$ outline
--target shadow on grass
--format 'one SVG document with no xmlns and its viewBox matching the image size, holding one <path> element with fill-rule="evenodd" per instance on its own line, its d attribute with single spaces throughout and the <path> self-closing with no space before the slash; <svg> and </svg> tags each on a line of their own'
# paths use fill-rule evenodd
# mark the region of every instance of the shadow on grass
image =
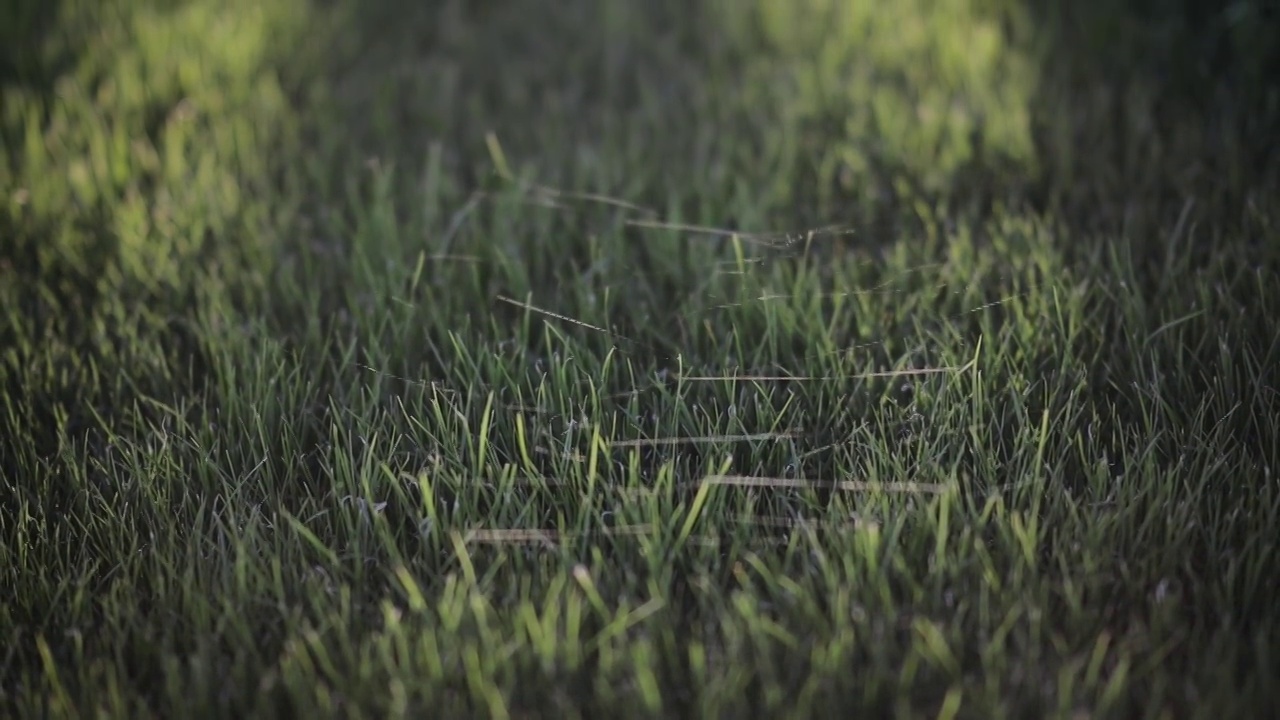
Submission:
<svg viewBox="0 0 1280 720">
<path fill-rule="evenodd" d="M 1135 230 L 1135 236 L 1170 227 L 1188 199 L 1194 198 L 1203 216 L 1238 223 L 1248 204 L 1277 197 L 1280 160 L 1280 16 L 1274 3 L 1256 0 L 1227 3 L 1186 0 L 1177 3 L 1146 0 L 1113 3 L 1089 2 L 1026 2 L 1044 49 L 1040 64 L 1041 88 L 1034 101 L 1040 112 L 1038 147 L 1045 166 L 1040 199 L 1044 205 L 1058 207 L 1064 219 L 1086 230 Z"/>
<path fill-rule="evenodd" d="M 0 87 L 16 85 L 39 89 L 46 93 L 51 91 L 56 77 L 70 65 L 74 58 L 63 56 L 51 62 L 43 56 L 48 34 L 56 29 L 56 20 L 59 14 L 60 0 L 14 0 L 6 3 L 0 13 Z"/>
</svg>

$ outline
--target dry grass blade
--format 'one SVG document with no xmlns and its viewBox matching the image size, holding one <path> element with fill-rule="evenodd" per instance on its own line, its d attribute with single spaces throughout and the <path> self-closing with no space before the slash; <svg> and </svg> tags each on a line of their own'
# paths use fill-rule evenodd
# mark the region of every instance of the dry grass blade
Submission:
<svg viewBox="0 0 1280 720">
<path fill-rule="evenodd" d="M 681 376 L 679 380 L 701 382 L 741 380 L 746 381 L 773 382 L 802 382 L 850 379 L 868 379 L 905 377 L 964 372 L 969 365 L 934 368 L 923 368 L 873 372 L 850 375 L 806 376 L 776 375 L 731 375 L 709 376 Z"/>
<path fill-rule="evenodd" d="M 760 433 L 756 434 L 674 437 L 625 440 L 611 441 L 608 446 L 612 448 L 662 446 L 669 446 L 689 444 L 703 444 L 787 439 L 795 437 L 793 433 Z"/>
<path fill-rule="evenodd" d="M 806 478 L 791 478 L 727 475 L 707 477 L 700 481 L 688 483 L 693 486 L 705 484 L 745 487 L 787 488 L 804 489 L 831 489 L 847 492 L 875 492 L 899 494 L 943 494 L 949 486 L 941 483 L 897 482 L 881 482 L 846 480 L 826 480 Z"/>
<path fill-rule="evenodd" d="M 497 299 L 503 302 L 541 315 L 573 324 L 620 339 L 630 342 L 628 338 L 601 327 L 562 314 L 536 307 L 531 304 L 499 295 Z"/>
<path fill-rule="evenodd" d="M 765 245 L 776 248 L 790 246 L 802 241 L 809 241 L 821 237 L 832 237 L 852 234 L 852 229 L 839 225 L 831 225 L 792 232 L 748 232 L 710 226 L 642 219 L 628 219 L 624 223 L 632 227 L 694 233 L 719 237 L 736 237 L 746 242 Z"/>
<path fill-rule="evenodd" d="M 530 185 L 525 188 L 533 194 L 539 194 L 545 196 L 553 201 L 561 199 L 566 200 L 574 200 L 609 206 L 649 215 L 658 215 L 655 210 L 618 198 L 596 193 L 567 191 L 543 185 Z"/>
<path fill-rule="evenodd" d="M 637 536 L 651 533 L 654 528 L 652 524 L 645 523 L 604 528 L 596 532 L 580 533 L 562 533 L 553 529 L 525 528 L 480 528 L 469 530 L 464 539 L 465 543 L 492 544 L 498 545 L 511 544 L 544 544 L 551 545 L 578 537 L 600 536 L 611 537 Z"/>
<path fill-rule="evenodd" d="M 750 516 L 741 516 L 732 519 L 735 524 L 756 527 L 762 527 L 786 529 L 811 529 L 822 527 L 833 529 L 862 529 L 879 528 L 878 523 L 854 515 L 846 519 L 833 521 L 816 518 L 769 516 L 754 517 Z"/>
</svg>

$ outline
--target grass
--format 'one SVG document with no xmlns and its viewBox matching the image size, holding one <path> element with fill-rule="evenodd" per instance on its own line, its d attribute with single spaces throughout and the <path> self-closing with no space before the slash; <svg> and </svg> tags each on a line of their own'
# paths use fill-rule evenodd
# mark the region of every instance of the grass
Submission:
<svg viewBox="0 0 1280 720">
<path fill-rule="evenodd" d="M 1280 466 L 1280 248 L 1276 18 L 1261 1 L 1217 7 L 955 0 L 892 3 L 759 0 L 522 3 L 66 0 L 16 3 L 4 11 L 0 261 L 0 709 L 14 717 L 806 716 L 844 711 L 867 717 L 1266 717 L 1278 707 Z"/>
</svg>

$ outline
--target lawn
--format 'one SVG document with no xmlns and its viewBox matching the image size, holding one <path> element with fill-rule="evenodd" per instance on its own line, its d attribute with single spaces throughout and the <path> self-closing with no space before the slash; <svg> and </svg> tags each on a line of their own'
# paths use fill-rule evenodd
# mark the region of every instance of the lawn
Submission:
<svg viewBox="0 0 1280 720">
<path fill-rule="evenodd" d="M 14 0 L 0 12 L 0 717 L 540 717 L 1265 718 L 1280 705 L 1280 22 L 1273 4 L 991 0 L 426 0 Z"/>
</svg>

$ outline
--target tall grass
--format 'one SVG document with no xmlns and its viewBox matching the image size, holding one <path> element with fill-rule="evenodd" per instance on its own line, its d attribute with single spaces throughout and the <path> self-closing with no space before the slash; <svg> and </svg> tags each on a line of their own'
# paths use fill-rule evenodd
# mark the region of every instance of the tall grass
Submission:
<svg viewBox="0 0 1280 720">
<path fill-rule="evenodd" d="M 834 712 L 903 717 L 1260 717 L 1275 707 L 1278 561 L 1271 538 L 1280 524 L 1276 174 L 1270 129 L 1279 115 L 1263 3 L 1192 24 L 1189 13 L 1002 1 L 625 3 L 235 3 L 65 0 L 52 15 L 28 2 L 8 11 L 3 99 L 0 234 L 0 708 L 18 717 L 805 716 Z M 1165 51 L 1191 49 L 1218 75 L 1167 65 Z"/>
</svg>

